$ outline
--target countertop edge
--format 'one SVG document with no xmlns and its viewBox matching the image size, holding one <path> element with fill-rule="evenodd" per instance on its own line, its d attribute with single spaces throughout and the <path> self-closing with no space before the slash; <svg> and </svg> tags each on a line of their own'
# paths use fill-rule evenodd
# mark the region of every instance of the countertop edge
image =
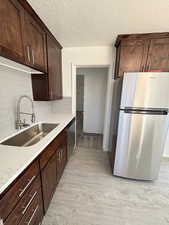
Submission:
<svg viewBox="0 0 169 225">
<path fill-rule="evenodd" d="M 26 164 L 18 170 L 17 170 L 16 174 L 11 177 L 5 184 L 1 186 L 0 191 L 0 198 L 1 200 L 8 189 L 16 180 L 24 171 L 25 170 L 30 166 L 32 162 L 38 158 L 38 157 L 44 150 L 58 135 L 67 127 L 69 123 L 75 119 L 75 116 L 71 115 L 73 116 L 68 120 L 65 123 L 62 128 L 56 135 L 56 136 L 53 137 L 49 139 L 48 143 L 45 144 L 43 148 L 44 149 L 39 150 L 32 158 L 30 158 Z"/>
</svg>

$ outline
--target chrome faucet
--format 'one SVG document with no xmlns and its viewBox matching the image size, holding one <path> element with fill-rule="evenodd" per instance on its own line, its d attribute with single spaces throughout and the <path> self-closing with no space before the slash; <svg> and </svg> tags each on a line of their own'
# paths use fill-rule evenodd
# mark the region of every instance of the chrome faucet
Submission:
<svg viewBox="0 0 169 225">
<path fill-rule="evenodd" d="M 20 97 L 17 103 L 17 112 L 16 125 L 16 129 L 18 129 L 18 130 L 28 126 L 30 126 L 30 124 L 26 124 L 25 118 L 22 122 L 21 119 L 21 115 L 30 115 L 31 117 L 31 122 L 34 123 L 35 121 L 35 113 L 33 101 L 29 96 L 25 95 L 24 95 Z M 29 100 L 30 100 L 32 107 L 32 113 L 22 112 L 21 111 L 21 103 L 22 99 L 23 99 L 25 98 Z"/>
</svg>

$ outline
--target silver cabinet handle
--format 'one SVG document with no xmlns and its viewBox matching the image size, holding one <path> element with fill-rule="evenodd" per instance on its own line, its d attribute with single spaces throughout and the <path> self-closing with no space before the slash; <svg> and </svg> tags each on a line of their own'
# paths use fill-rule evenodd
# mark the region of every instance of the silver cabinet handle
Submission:
<svg viewBox="0 0 169 225">
<path fill-rule="evenodd" d="M 34 211 L 29 221 L 27 222 L 25 222 L 25 224 L 29 225 L 33 219 L 39 207 L 38 204 Z"/>
<path fill-rule="evenodd" d="M 60 150 L 58 153 L 58 161 L 60 161 Z"/>
<path fill-rule="evenodd" d="M 34 199 L 37 194 L 37 190 L 33 195 L 28 203 L 22 212 L 23 216 Z"/>
<path fill-rule="evenodd" d="M 30 48 L 28 44 L 27 49 L 27 53 L 28 61 L 30 62 L 31 61 L 30 54 Z"/>
<path fill-rule="evenodd" d="M 32 48 L 32 54 L 33 66 L 35 64 L 35 60 L 34 51 Z"/>
<path fill-rule="evenodd" d="M 33 176 L 29 181 L 25 187 L 23 188 L 25 189 L 22 189 L 19 195 L 19 197 L 21 197 L 30 185 L 32 183 L 36 176 Z"/>
<path fill-rule="evenodd" d="M 58 159 L 60 162 L 60 152 L 58 152 Z"/>
</svg>

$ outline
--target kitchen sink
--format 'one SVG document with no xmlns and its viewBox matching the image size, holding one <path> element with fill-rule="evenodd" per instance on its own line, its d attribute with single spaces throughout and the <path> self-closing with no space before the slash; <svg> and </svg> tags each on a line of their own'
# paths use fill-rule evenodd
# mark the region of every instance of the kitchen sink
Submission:
<svg viewBox="0 0 169 225">
<path fill-rule="evenodd" d="M 37 143 L 42 139 L 54 129 L 60 124 L 44 123 L 39 123 L 41 124 L 37 124 L 22 132 L 6 140 L 1 143 L 2 145 L 15 146 L 20 146 L 24 147 L 31 146 Z"/>
</svg>

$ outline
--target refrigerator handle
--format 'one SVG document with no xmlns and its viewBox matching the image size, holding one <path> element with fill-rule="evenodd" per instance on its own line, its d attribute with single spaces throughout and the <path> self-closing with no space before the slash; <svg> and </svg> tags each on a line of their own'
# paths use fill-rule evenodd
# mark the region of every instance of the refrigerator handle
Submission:
<svg viewBox="0 0 169 225">
<path fill-rule="evenodd" d="M 125 108 L 127 109 L 124 109 L 125 114 L 126 113 L 133 114 L 140 114 L 155 115 L 167 115 L 168 113 L 168 111 L 166 110 L 160 110 L 162 111 L 158 110 L 143 110 L 129 109 Z"/>
</svg>

